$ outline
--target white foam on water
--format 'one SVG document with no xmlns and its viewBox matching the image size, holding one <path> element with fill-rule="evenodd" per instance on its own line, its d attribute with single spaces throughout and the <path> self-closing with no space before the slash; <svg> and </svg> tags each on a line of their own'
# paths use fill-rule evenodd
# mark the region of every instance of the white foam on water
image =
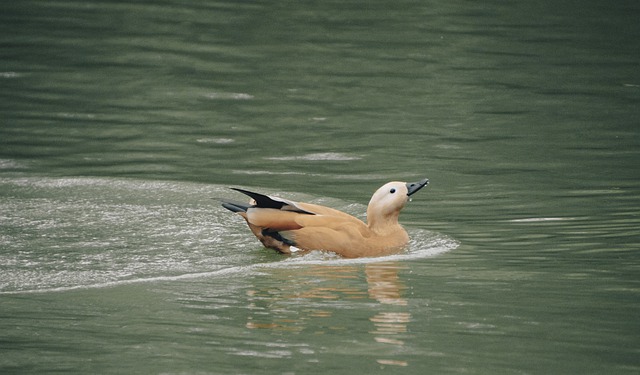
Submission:
<svg viewBox="0 0 640 375">
<path fill-rule="evenodd" d="M 326 152 L 328 153 L 312 153 L 303 155 L 295 156 L 271 157 L 266 157 L 267 160 L 286 161 L 300 160 L 309 161 L 346 161 L 359 160 L 363 157 L 355 155 L 350 155 L 342 153 Z"/>
<path fill-rule="evenodd" d="M 314 251 L 300 256 L 282 256 L 284 260 L 277 262 L 257 263 L 245 265 L 230 266 L 211 271 L 188 273 L 176 275 L 141 277 L 103 282 L 54 287 L 47 287 L 22 290 L 0 291 L 0 295 L 5 294 L 22 294 L 63 292 L 79 290 L 109 288 L 133 284 L 180 281 L 204 278 L 217 278 L 256 275 L 260 274 L 260 270 L 286 268 L 324 265 L 331 266 L 366 264 L 394 261 L 409 261 L 434 257 L 455 249 L 459 246 L 458 242 L 445 236 L 424 230 L 410 230 L 413 236 L 407 250 L 397 254 L 379 257 L 370 257 L 350 259 L 343 258 L 333 253 Z M 244 248 L 237 251 L 256 251 Z M 430 242 L 422 242 L 425 238 Z M 259 251 L 273 251 L 267 249 Z M 246 240 L 252 240 L 248 236 Z M 87 282 L 91 279 L 87 277 Z"/>
<path fill-rule="evenodd" d="M 511 222 L 518 223 L 535 222 L 539 222 L 558 221 L 573 220 L 574 218 L 549 217 L 533 217 L 531 218 L 513 219 L 509 221 Z"/>
<path fill-rule="evenodd" d="M 0 188 L 10 192 L 10 197 L 0 197 L 0 217 L 6 230 L 0 236 L 0 294 L 43 293 L 105 288 L 138 283 L 168 282 L 195 279 L 256 275 L 267 269 L 321 265 L 335 266 L 394 261 L 408 261 L 436 256 L 456 248 L 458 243 L 447 236 L 419 228 L 408 228 L 411 240 L 406 250 L 398 254 L 373 258 L 344 259 L 334 254 L 316 251 L 304 255 L 282 256 L 282 260 L 265 262 L 260 256 L 261 249 L 242 220 L 221 208 L 213 197 L 229 194 L 225 186 L 172 182 L 161 182 L 97 178 L 0 178 Z M 360 205 L 338 203 L 327 198 L 327 204 L 354 214 L 366 209 Z"/>
</svg>

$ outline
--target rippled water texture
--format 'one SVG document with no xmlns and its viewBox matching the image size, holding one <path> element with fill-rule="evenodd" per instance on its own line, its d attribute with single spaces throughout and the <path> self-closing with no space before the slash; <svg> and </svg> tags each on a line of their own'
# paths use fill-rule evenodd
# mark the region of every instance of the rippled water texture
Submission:
<svg viewBox="0 0 640 375">
<path fill-rule="evenodd" d="M 131 374 L 337 374 L 401 372 L 405 374 L 636 374 L 640 372 L 640 65 L 640 3 L 636 1 L 382 1 L 168 1 L 154 2 L 25 0 L 4 2 L 0 20 L 0 373 Z M 363 218 L 371 194 L 388 180 L 417 181 L 429 177 L 430 185 L 415 195 L 399 217 L 412 239 L 406 252 L 392 257 L 346 260 L 319 252 L 290 258 L 262 248 L 239 217 L 219 206 L 219 199 L 245 199 L 230 186 L 331 206 Z"/>
<path fill-rule="evenodd" d="M 234 273 L 248 273 L 265 268 L 302 266 L 315 264 L 330 265 L 410 260 L 433 256 L 457 247 L 457 242 L 443 235 L 416 228 L 411 229 L 411 243 L 405 253 L 385 258 L 349 261 L 321 253 L 287 259 L 281 256 L 261 260 L 257 251 L 260 247 L 242 220 L 223 209 L 215 197 L 232 195 L 230 189 L 213 185 L 127 180 L 91 179 L 22 179 L 0 180 L 1 189 L 11 197 L 0 201 L 3 234 L 0 243 L 4 250 L 0 257 L 0 293 L 17 292 L 44 292 L 113 286 L 123 284 L 204 277 L 226 277 Z M 343 205 L 334 200 L 334 207 L 362 217 L 366 206 Z"/>
</svg>

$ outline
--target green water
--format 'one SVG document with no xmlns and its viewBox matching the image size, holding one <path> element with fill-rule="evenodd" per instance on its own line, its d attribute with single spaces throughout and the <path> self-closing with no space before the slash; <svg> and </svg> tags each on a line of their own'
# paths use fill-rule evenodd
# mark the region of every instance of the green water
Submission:
<svg viewBox="0 0 640 375">
<path fill-rule="evenodd" d="M 464 1 L 246 2 L 204 2 L 26 1 L 6 3 L 0 18 L 0 373 L 258 374 L 354 373 L 467 374 L 640 373 L 640 31 L 638 2 Z M 241 199 L 231 186 L 329 205 L 363 218 L 371 193 L 388 180 L 413 181 L 426 177 L 432 182 L 405 209 L 400 217 L 412 239 L 404 254 L 380 259 L 344 260 L 318 253 L 289 258 L 262 249 L 239 218 L 220 207 L 217 198 Z"/>
</svg>

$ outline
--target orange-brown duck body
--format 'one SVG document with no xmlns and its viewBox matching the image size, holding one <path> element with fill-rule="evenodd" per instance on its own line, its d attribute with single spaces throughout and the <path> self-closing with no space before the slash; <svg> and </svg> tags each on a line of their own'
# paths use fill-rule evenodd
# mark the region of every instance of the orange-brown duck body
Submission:
<svg viewBox="0 0 640 375">
<path fill-rule="evenodd" d="M 233 201 L 223 201 L 222 206 L 241 215 L 246 221 L 253 234 L 261 241 L 264 246 L 286 254 L 316 250 L 333 252 L 347 258 L 384 256 L 397 253 L 407 246 L 410 237 L 398 221 L 400 212 L 407 202 L 410 196 L 428 184 L 428 178 L 414 183 L 390 182 L 382 186 L 373 194 L 367 209 L 367 223 L 339 210 L 315 204 L 296 202 L 260 194 L 237 188 L 232 189 L 252 197 L 250 205 Z"/>
</svg>

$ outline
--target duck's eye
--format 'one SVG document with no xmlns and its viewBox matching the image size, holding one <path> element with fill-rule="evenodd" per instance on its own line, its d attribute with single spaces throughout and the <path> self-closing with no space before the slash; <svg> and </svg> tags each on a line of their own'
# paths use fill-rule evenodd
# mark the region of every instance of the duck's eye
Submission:
<svg viewBox="0 0 640 375">
<path fill-rule="evenodd" d="M 396 191 L 395 187 L 394 189 L 393 187 L 390 191 L 391 194 L 395 193 Z"/>
</svg>

